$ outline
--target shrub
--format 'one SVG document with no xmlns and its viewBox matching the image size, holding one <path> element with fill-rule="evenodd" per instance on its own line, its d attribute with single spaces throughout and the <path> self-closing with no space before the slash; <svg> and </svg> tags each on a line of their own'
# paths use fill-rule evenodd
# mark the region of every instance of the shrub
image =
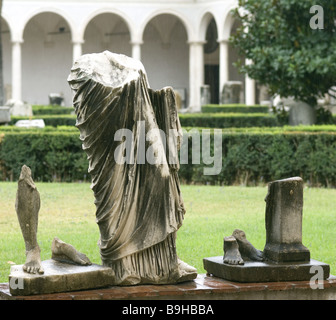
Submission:
<svg viewBox="0 0 336 320">
<path fill-rule="evenodd" d="M 231 104 L 223 105 L 209 104 L 211 105 L 206 105 L 202 106 L 202 112 L 205 113 L 266 113 L 266 115 L 269 111 L 269 107 L 260 105 L 249 106 L 242 104 Z"/>
<path fill-rule="evenodd" d="M 50 106 L 38 105 L 34 105 L 32 106 L 33 114 L 34 116 L 41 115 L 51 115 L 70 114 L 74 112 L 74 109 L 71 107 L 64 107 L 56 105 Z"/>
<path fill-rule="evenodd" d="M 336 124 L 336 115 L 334 115 L 328 110 L 322 107 L 318 107 L 317 109 L 316 107 L 316 123 L 317 125 L 326 124 Z M 287 125 L 289 122 L 289 112 L 285 110 L 283 106 L 280 108 L 272 107 L 272 112 L 276 117 L 278 121 L 279 124 L 283 125 Z"/>
<path fill-rule="evenodd" d="M 195 164 L 181 165 L 180 176 L 181 180 L 187 183 L 201 183 L 227 185 L 237 184 L 252 185 L 299 175 L 309 184 L 315 186 L 336 186 L 336 126 L 314 126 L 310 127 L 259 128 L 243 129 L 222 130 L 222 170 L 219 175 L 211 176 L 203 176 L 204 164 Z M 191 154 L 191 138 L 189 138 L 189 154 Z M 304 131 L 305 128 L 310 129 L 309 131 Z"/>
<path fill-rule="evenodd" d="M 243 127 L 271 127 L 280 125 L 276 117 L 277 116 L 260 113 L 197 113 L 192 114 L 179 114 L 180 121 L 182 126 L 187 127 L 197 127 L 220 128 Z"/>
<path fill-rule="evenodd" d="M 73 181 L 86 179 L 88 165 L 85 154 L 82 150 L 79 138 L 79 132 L 61 132 L 53 131 L 47 132 L 35 130 L 31 130 L 30 132 L 26 131 L 18 132 L 6 132 L 1 142 L 0 153 L 0 170 L 4 179 L 17 180 L 19 176 L 22 165 L 25 164 L 31 167 L 34 177 L 38 181 Z"/>
<path fill-rule="evenodd" d="M 221 130 L 222 138 L 222 170 L 216 175 L 204 175 L 203 169 L 213 165 L 205 165 L 202 157 L 199 164 L 192 164 L 191 160 L 192 150 L 192 138 L 185 135 L 184 141 L 188 140 L 188 163 L 180 165 L 179 177 L 183 183 L 193 183 L 228 185 L 237 184 L 252 185 L 299 175 L 308 183 L 313 186 L 336 187 L 336 125 L 327 126 L 310 126 L 259 128 L 234 128 Z M 31 167 L 36 181 L 75 181 L 88 179 L 88 163 L 85 152 L 81 149 L 81 142 L 79 138 L 79 131 L 75 128 L 60 127 L 56 129 L 51 127 L 44 129 L 24 129 L 9 127 L 0 127 L 0 172 L 3 180 L 9 179 L 17 180 L 20 174 L 21 166 L 25 164 Z M 211 154 L 214 154 L 213 131 L 212 129 Z"/>
<path fill-rule="evenodd" d="M 33 116 L 32 119 L 43 119 L 45 123 L 46 126 L 51 126 L 55 127 L 60 126 L 74 126 L 76 122 L 76 116 L 74 115 L 40 115 L 38 116 Z M 16 123 L 18 121 L 27 119 L 27 117 L 17 116 L 12 116 L 9 124 L 12 125 Z"/>
</svg>

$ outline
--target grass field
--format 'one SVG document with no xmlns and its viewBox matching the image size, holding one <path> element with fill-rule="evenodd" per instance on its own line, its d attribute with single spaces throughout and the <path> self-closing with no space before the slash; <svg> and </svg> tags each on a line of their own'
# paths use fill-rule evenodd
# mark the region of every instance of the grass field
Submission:
<svg viewBox="0 0 336 320">
<path fill-rule="evenodd" d="M 178 232 L 177 243 L 178 256 L 184 261 L 197 268 L 199 273 L 204 273 L 202 258 L 223 255 L 223 237 L 231 234 L 235 228 L 244 230 L 249 241 L 261 251 L 265 244 L 265 204 L 264 199 L 267 192 L 267 187 L 247 187 L 192 186 L 182 185 L 182 192 L 187 212 L 183 226 Z M 51 255 L 51 242 L 55 236 L 75 246 L 77 250 L 85 253 L 93 263 L 101 264 L 97 243 L 99 236 L 99 231 L 95 219 L 94 197 L 89 184 L 82 184 L 36 183 L 41 196 L 41 208 L 39 218 L 38 240 L 41 248 L 42 260 L 49 259 Z M 310 250 L 312 258 L 330 264 L 332 274 L 336 274 L 336 189 L 316 189 L 304 188 L 303 242 Z M 0 182 L 0 282 L 7 282 L 11 263 L 23 264 L 25 260 L 25 247 L 14 207 L 17 183 Z"/>
</svg>

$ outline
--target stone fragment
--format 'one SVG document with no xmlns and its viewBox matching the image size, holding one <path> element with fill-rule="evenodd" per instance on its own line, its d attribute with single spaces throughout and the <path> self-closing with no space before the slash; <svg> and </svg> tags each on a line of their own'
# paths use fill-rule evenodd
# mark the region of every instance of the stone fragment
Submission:
<svg viewBox="0 0 336 320">
<path fill-rule="evenodd" d="M 10 112 L 12 116 L 20 116 L 31 117 L 33 114 L 32 107 L 31 105 L 19 100 L 17 100 L 11 99 L 6 102 L 6 107 L 7 105 L 10 109 Z"/>
<path fill-rule="evenodd" d="M 2 124 L 7 123 L 11 121 L 10 108 L 8 107 L 2 106 L 4 107 L 0 107 L 0 124 Z"/>
<path fill-rule="evenodd" d="M 37 240 L 38 216 L 40 208 L 40 196 L 31 175 L 31 169 L 25 165 L 23 165 L 18 183 L 15 206 L 20 226 L 24 239 L 26 251 L 26 262 L 23 266 L 23 271 L 30 273 L 38 273 L 42 274 L 44 271 L 41 265 L 40 250 Z"/>
<path fill-rule="evenodd" d="M 299 177 L 295 177 L 287 179 L 280 180 L 269 183 L 268 188 L 268 193 L 265 199 L 266 203 L 266 213 L 265 217 L 266 231 L 266 244 L 264 250 L 264 255 L 267 259 L 279 262 L 310 261 L 310 252 L 302 243 L 302 222 L 303 200 L 303 180 Z"/>
<path fill-rule="evenodd" d="M 243 83 L 240 81 L 229 81 L 224 84 L 222 92 L 221 101 L 222 104 L 237 104 L 242 103 L 243 87 Z"/>
<path fill-rule="evenodd" d="M 180 189 L 178 175 L 179 164 L 176 156 L 171 162 L 170 154 L 177 155 L 179 143 L 171 144 L 168 136 L 172 131 L 180 142 L 182 132 L 177 111 L 175 94 L 172 87 L 168 87 L 155 91 L 150 88 L 145 69 L 141 62 L 126 56 L 105 51 L 101 53 L 84 55 L 75 61 L 68 79 L 70 86 L 74 92 L 73 102 L 77 119 L 76 125 L 79 129 L 82 143 L 89 160 L 89 169 L 92 179 L 92 189 L 95 196 L 96 218 L 100 231 L 99 249 L 103 265 L 114 269 L 116 285 L 122 285 L 175 283 L 196 278 L 197 274 L 196 269 L 179 262 L 176 251 L 176 232 L 181 227 L 185 211 Z M 126 139 L 120 139 L 121 132 Z M 148 150 L 152 156 L 148 160 Z M 160 129 L 165 135 L 158 134 Z M 131 152 L 134 157 L 128 156 Z"/>
<path fill-rule="evenodd" d="M 325 280 L 329 278 L 330 274 L 330 265 L 311 259 L 308 263 L 308 261 L 300 263 L 291 262 L 283 263 L 278 263 L 270 261 L 264 261 L 260 262 L 254 261 L 247 261 L 242 265 L 231 265 L 223 262 L 223 256 L 218 256 L 216 257 L 204 258 L 203 261 L 204 268 L 208 274 L 231 281 L 251 283 L 256 282 L 269 282 L 292 281 L 309 281 L 313 276 L 312 270 L 320 270 L 321 280 Z"/>
<path fill-rule="evenodd" d="M 72 265 L 51 259 L 42 261 L 42 266 L 45 271 L 43 275 L 29 274 L 23 271 L 23 266 L 21 265 L 12 266 L 9 277 L 10 293 L 15 296 L 20 295 L 29 295 L 53 293 L 74 291 L 91 289 L 105 287 L 114 283 L 114 275 L 111 268 L 94 264 L 87 266 Z"/>
<path fill-rule="evenodd" d="M 43 128 L 45 127 L 45 123 L 43 119 L 34 119 L 32 120 L 20 120 L 15 123 L 15 126 L 23 128 Z"/>
<path fill-rule="evenodd" d="M 70 244 L 68 244 L 61 240 L 57 237 L 55 237 L 52 242 L 51 250 L 52 252 L 52 259 L 66 263 L 74 264 L 79 265 L 83 265 L 83 266 L 92 264 L 88 257 L 85 254 L 78 251 Z"/>
</svg>

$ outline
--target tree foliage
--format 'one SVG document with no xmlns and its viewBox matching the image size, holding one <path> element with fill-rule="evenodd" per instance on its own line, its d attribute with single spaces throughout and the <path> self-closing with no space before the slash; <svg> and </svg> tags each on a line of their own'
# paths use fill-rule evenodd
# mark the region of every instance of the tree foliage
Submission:
<svg viewBox="0 0 336 320">
<path fill-rule="evenodd" d="M 245 65 L 238 61 L 237 65 L 241 71 L 248 74 L 248 76 L 269 87 L 271 93 L 304 101 L 312 105 L 316 104 L 318 98 L 327 93 L 336 83 L 336 29 L 335 25 L 336 13 L 336 0 L 320 0 L 318 4 L 313 0 L 239 0 L 239 6 L 233 13 L 234 17 L 242 24 L 231 38 L 233 45 L 237 47 L 240 53 L 253 63 Z M 323 19 L 323 29 L 311 29 L 311 20 L 314 24 L 317 18 Z M 323 15 L 318 17 L 310 8 L 315 5 L 320 5 L 323 9 Z"/>
</svg>

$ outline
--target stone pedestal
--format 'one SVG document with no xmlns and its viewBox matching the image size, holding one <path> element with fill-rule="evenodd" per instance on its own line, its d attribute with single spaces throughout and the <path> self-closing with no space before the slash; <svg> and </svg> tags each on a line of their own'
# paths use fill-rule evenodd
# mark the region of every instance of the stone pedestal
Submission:
<svg viewBox="0 0 336 320">
<path fill-rule="evenodd" d="M 311 125 L 316 123 L 316 113 L 314 107 L 311 106 L 304 102 L 291 99 L 284 99 L 284 106 L 290 107 L 289 114 L 289 124 L 293 126 L 302 125 Z"/>
<path fill-rule="evenodd" d="M 10 100 L 6 102 L 6 106 L 9 107 L 10 111 L 10 114 L 13 116 L 21 116 L 30 117 L 33 115 L 32 106 L 20 100 L 10 99 L 12 100 Z"/>
<path fill-rule="evenodd" d="M 300 176 L 288 179 L 280 180 L 269 183 L 268 189 L 268 193 L 266 197 L 266 213 L 265 217 L 266 229 L 266 244 L 263 252 L 266 259 L 278 262 L 285 262 L 306 261 L 310 261 L 310 252 L 302 243 L 302 221 L 303 199 L 303 182 Z"/>
<path fill-rule="evenodd" d="M 224 85 L 222 92 L 221 101 L 222 104 L 237 104 L 242 103 L 242 97 L 243 83 L 240 81 L 227 81 Z"/>
<path fill-rule="evenodd" d="M 211 103 L 211 97 L 210 86 L 208 85 L 205 85 L 201 86 L 201 105 L 207 105 Z"/>
<path fill-rule="evenodd" d="M 0 122 L 1 124 L 10 122 L 11 120 L 10 112 L 10 108 L 8 107 L 2 106 L 4 107 L 0 107 Z"/>
<path fill-rule="evenodd" d="M 223 256 L 219 256 L 203 259 L 204 267 L 208 274 L 231 281 L 244 282 L 250 283 L 257 282 L 269 282 L 292 281 L 300 281 L 309 280 L 314 276 L 316 268 L 321 268 L 323 279 L 329 278 L 330 274 L 330 265 L 318 261 L 312 260 L 300 263 L 291 262 L 283 263 L 277 263 L 270 261 L 262 262 L 250 261 L 246 261 L 244 265 L 230 265 L 223 262 Z"/>
<path fill-rule="evenodd" d="M 93 264 L 89 266 L 79 266 L 60 262 L 50 259 L 51 260 L 42 261 L 42 266 L 44 270 L 44 274 L 31 274 L 24 272 L 21 265 L 12 266 L 9 277 L 9 289 L 12 296 L 22 296 L 53 293 L 74 291 L 91 289 L 104 287 L 113 284 L 114 276 L 112 269 L 104 266 Z"/>
<path fill-rule="evenodd" d="M 245 282 L 266 282 L 289 281 L 300 281 L 307 280 L 311 281 L 314 277 L 316 270 L 319 272 L 319 280 L 326 279 L 330 276 L 330 265 L 310 259 L 310 252 L 302 243 L 302 220 L 303 198 L 303 181 L 299 176 L 287 179 L 270 182 L 268 188 L 268 193 L 265 199 L 266 203 L 266 242 L 262 257 L 264 261 L 256 261 L 256 259 L 249 259 L 255 261 L 243 261 L 244 264 L 238 264 L 237 259 L 233 258 L 234 261 L 227 260 L 223 263 L 223 256 L 207 258 L 203 259 L 204 268 L 208 273 L 221 278 L 232 281 Z"/>
</svg>

